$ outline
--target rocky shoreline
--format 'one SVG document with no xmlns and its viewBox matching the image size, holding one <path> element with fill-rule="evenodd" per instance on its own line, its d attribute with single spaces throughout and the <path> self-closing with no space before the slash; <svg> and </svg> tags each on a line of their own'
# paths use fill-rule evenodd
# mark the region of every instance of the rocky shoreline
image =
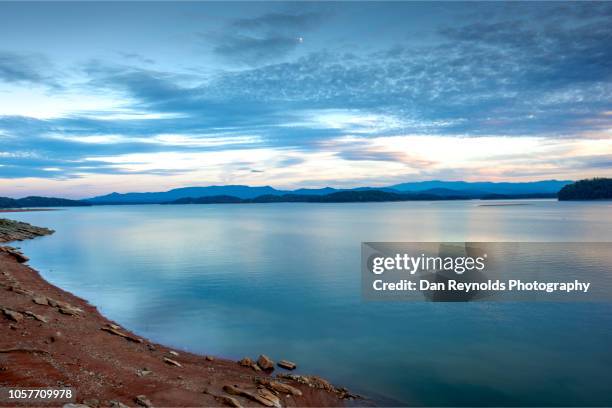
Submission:
<svg viewBox="0 0 612 408">
<path fill-rule="evenodd" d="M 0 243 L 3 243 L 13 241 L 20 241 L 24 240 L 52 234 L 54 231 L 50 229 L 33 226 L 27 223 L 11 220 L 0 218 Z"/>
<path fill-rule="evenodd" d="M 226 406 L 241 407 L 344 406 L 357 397 L 319 377 L 291 374 L 297 364 L 286 360 L 276 362 L 263 354 L 255 361 L 247 357 L 238 362 L 219 358 L 176 351 L 139 337 L 102 316 L 97 309 L 85 301 L 46 282 L 36 271 L 24 264 L 28 260 L 22 253 L 8 246 L 0 246 L 0 342 L 0 387 L 34 388 L 71 387 L 77 392 L 75 402 L 92 408 L 137 406 L 142 407 L 193 407 Z M 28 239 L 51 234 L 52 230 L 14 221 L 0 219 L 0 242 Z M 0 399 L 0 406 L 59 406 L 58 401 L 6 401 L 4 394 Z"/>
</svg>

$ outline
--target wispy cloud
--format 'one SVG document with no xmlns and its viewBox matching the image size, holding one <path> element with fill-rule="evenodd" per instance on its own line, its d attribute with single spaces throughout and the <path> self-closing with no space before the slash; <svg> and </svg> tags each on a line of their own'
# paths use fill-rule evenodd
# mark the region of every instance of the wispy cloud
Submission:
<svg viewBox="0 0 612 408">
<path fill-rule="evenodd" d="M 218 55 L 231 60 L 247 64 L 258 65 L 280 60 L 301 45 L 306 31 L 315 27 L 324 19 L 320 13 L 303 13 L 299 14 L 277 13 L 269 13 L 253 18 L 242 18 L 231 21 L 223 32 L 212 35 L 208 34 L 205 38 L 215 40 L 214 52 Z"/>
<path fill-rule="evenodd" d="M 58 87 L 58 82 L 53 76 L 53 69 L 48 59 L 42 55 L 36 54 L 27 54 L 4 51 L 0 50 L 0 80 L 9 83 L 26 83 L 44 85 Z"/>
</svg>

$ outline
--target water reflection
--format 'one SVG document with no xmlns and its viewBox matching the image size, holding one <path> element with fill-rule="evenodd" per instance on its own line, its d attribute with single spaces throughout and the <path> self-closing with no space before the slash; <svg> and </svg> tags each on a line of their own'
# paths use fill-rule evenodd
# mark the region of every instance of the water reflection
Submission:
<svg viewBox="0 0 612 408">
<path fill-rule="evenodd" d="M 608 387 L 612 364 L 612 316 L 608 304 L 530 304 L 362 302 L 360 283 L 360 244 L 364 241 L 612 241 L 612 212 L 609 204 L 530 201 L 528 206 L 479 207 L 475 201 L 359 204 L 300 204 L 94 207 L 42 213 L 13 213 L 6 216 L 57 229 L 56 235 L 19 244 L 47 279 L 91 301 L 104 313 L 142 335 L 178 348 L 236 358 L 262 353 L 299 362 L 302 372 L 315 372 L 367 395 L 381 394 L 412 405 L 612 405 Z"/>
</svg>

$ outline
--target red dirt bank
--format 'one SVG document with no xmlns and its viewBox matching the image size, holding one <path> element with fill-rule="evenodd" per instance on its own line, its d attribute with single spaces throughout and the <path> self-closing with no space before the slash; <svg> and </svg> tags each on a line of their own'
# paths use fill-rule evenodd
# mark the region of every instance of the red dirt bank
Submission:
<svg viewBox="0 0 612 408">
<path fill-rule="evenodd" d="M 238 404 L 242 406 L 342 406 L 349 395 L 344 389 L 336 389 L 324 380 L 314 377 L 279 378 L 232 361 L 182 352 L 177 355 L 166 347 L 141 339 L 102 316 L 97 309 L 83 300 L 48 283 L 34 270 L 18 261 L 19 255 L 0 250 L 0 387 L 75 387 L 77 394 L 76 401 L 91 406 L 129 406 L 146 405 L 147 401 L 136 402 L 138 396 L 145 396 L 152 406 L 218 406 Z M 0 400 L 0 406 L 18 405 Z M 276 367 L 275 372 L 289 373 Z M 45 405 L 59 405 L 51 402 Z"/>
</svg>

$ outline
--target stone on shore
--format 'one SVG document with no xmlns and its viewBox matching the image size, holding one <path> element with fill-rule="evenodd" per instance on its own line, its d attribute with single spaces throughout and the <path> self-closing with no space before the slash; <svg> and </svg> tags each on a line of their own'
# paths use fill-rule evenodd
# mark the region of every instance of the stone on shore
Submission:
<svg viewBox="0 0 612 408">
<path fill-rule="evenodd" d="M 18 241 L 51 234 L 55 231 L 46 228 L 38 227 L 22 222 L 6 219 L 0 219 L 0 242 Z"/>
<path fill-rule="evenodd" d="M 235 398 L 230 396 L 220 395 L 216 395 L 213 397 L 219 401 L 228 406 L 236 408 L 242 408 L 242 406 L 239 401 Z"/>
<path fill-rule="evenodd" d="M 210 392 L 208 388 L 205 388 L 203 391 L 204 394 L 208 394 L 212 396 L 218 401 L 224 404 L 225 405 L 236 408 L 242 408 L 242 406 L 239 401 L 235 398 L 230 396 L 224 395 L 220 395 Z"/>
<path fill-rule="evenodd" d="M 137 343 L 142 343 L 143 341 L 142 339 L 131 336 L 127 334 L 121 332 L 111 327 L 103 327 L 100 329 L 109 333 L 113 334 L 126 339 L 127 340 Z"/>
<path fill-rule="evenodd" d="M 178 362 L 172 359 L 165 357 L 164 357 L 163 361 L 170 365 L 176 366 L 178 367 L 182 367 L 182 365 Z"/>
<path fill-rule="evenodd" d="M 14 321 L 15 322 L 20 322 L 24 318 L 23 314 L 13 310 L 5 308 L 3 308 L 2 311 L 5 316 L 10 320 Z"/>
<path fill-rule="evenodd" d="M 321 389 L 331 392 L 338 393 L 338 390 L 326 380 L 316 376 L 307 376 L 291 374 L 281 374 L 277 377 L 292 380 L 297 382 L 308 386 L 312 388 Z"/>
<path fill-rule="evenodd" d="M 43 296 L 34 296 L 32 299 L 33 302 L 39 305 L 42 305 L 49 306 L 49 305 L 47 297 Z"/>
<path fill-rule="evenodd" d="M 18 294 L 32 296 L 34 293 L 32 291 L 25 289 L 23 289 L 17 286 L 11 286 L 10 285 L 9 290 L 14 292 Z"/>
<path fill-rule="evenodd" d="M 286 360 L 281 360 L 276 364 L 280 367 L 288 370 L 292 370 L 296 369 L 297 365 L 294 363 L 290 361 Z"/>
<path fill-rule="evenodd" d="M 239 361 L 238 364 L 245 367 L 249 367 L 256 371 L 261 371 L 261 369 L 252 359 L 248 357 L 245 357 Z"/>
<path fill-rule="evenodd" d="M 71 316 L 78 316 L 82 311 L 81 309 L 73 307 L 67 306 L 69 307 L 62 307 L 58 308 L 58 311 L 63 314 Z"/>
<path fill-rule="evenodd" d="M 26 311 L 23 313 L 39 321 L 44 323 L 48 323 L 48 319 L 46 317 L 42 316 L 30 311 Z"/>
<path fill-rule="evenodd" d="M 20 263 L 24 263 L 28 261 L 30 259 L 24 255 L 18 250 L 14 248 L 7 246 L 0 246 L 0 253 L 4 252 L 15 258 L 16 261 Z"/>
<path fill-rule="evenodd" d="M 281 402 L 279 397 L 277 396 L 269 390 L 265 388 L 259 388 L 257 391 L 257 395 L 273 404 L 274 407 L 278 408 L 282 408 Z"/>
<path fill-rule="evenodd" d="M 268 388 L 276 392 L 283 394 L 287 394 L 295 396 L 302 396 L 302 392 L 297 388 L 287 384 L 276 381 L 269 380 L 265 379 L 259 379 L 259 383 Z"/>
<path fill-rule="evenodd" d="M 152 371 L 146 368 L 141 368 L 143 369 L 137 369 L 136 374 L 137 372 L 137 376 L 142 377 L 144 377 L 152 373 Z"/>
<path fill-rule="evenodd" d="M 152 408 L 153 406 L 150 400 L 144 395 L 137 395 L 134 400 L 137 404 L 146 408 Z"/>
<path fill-rule="evenodd" d="M 266 371 L 270 371 L 274 370 L 274 361 L 272 361 L 268 356 L 261 354 L 263 355 L 260 355 L 257 361 L 257 365 L 263 370 Z"/>
<path fill-rule="evenodd" d="M 275 407 L 274 403 L 267 399 L 255 393 L 246 390 L 234 385 L 224 385 L 223 390 L 227 393 L 233 395 L 241 396 L 269 407 Z"/>
<path fill-rule="evenodd" d="M 239 361 L 238 362 L 239 365 L 246 367 L 250 367 L 254 364 L 253 363 L 252 359 L 248 357 L 245 357 Z"/>
</svg>

